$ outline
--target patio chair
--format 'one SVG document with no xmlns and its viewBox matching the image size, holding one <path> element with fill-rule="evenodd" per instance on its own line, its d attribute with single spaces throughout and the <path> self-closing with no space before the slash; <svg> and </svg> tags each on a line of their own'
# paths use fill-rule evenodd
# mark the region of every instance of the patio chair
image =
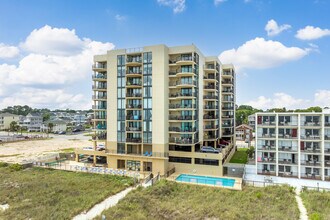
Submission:
<svg viewBox="0 0 330 220">
<path fill-rule="evenodd" d="M 152 152 L 151 153 L 150 151 L 149 156 L 152 156 Z"/>
<path fill-rule="evenodd" d="M 144 154 L 144 156 L 148 156 L 149 154 L 147 150 Z"/>
</svg>

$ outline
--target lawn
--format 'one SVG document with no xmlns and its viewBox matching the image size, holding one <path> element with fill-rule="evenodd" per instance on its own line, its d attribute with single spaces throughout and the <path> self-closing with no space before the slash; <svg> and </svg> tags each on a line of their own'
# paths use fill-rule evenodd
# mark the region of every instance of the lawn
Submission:
<svg viewBox="0 0 330 220">
<path fill-rule="evenodd" d="M 131 192 L 115 206 L 103 212 L 107 219 L 203 219 L 224 219 L 228 220 L 245 219 L 258 219 L 262 220 L 279 219 L 283 220 L 288 219 L 292 220 L 299 219 L 299 211 L 296 204 L 294 191 L 289 186 L 271 186 L 263 188 L 245 187 L 243 191 L 239 191 L 209 187 L 184 184 L 162 180 L 152 187 L 146 188 L 139 188 Z M 99 215 L 98 219 L 102 219 Z"/>
<path fill-rule="evenodd" d="M 248 156 L 247 152 L 248 148 L 238 148 L 237 150 L 232 157 L 230 161 L 230 163 L 235 163 L 246 164 L 248 160 Z"/>
<path fill-rule="evenodd" d="M 326 192 L 320 191 L 320 192 L 312 190 L 304 190 L 301 194 L 302 199 L 305 206 L 307 210 L 309 218 L 313 220 L 326 220 L 330 219 L 330 192 Z"/>
<path fill-rule="evenodd" d="M 53 219 L 69 219 L 83 211 L 91 208 L 95 204 L 103 200 L 109 196 L 117 193 L 124 189 L 128 186 L 132 184 L 132 180 L 126 177 L 95 174 L 89 174 L 38 168 L 30 168 L 19 171 L 12 171 L 6 167 L 0 169 L 0 204 L 9 204 L 9 209 L 3 212 L 0 211 L 0 219 L 32 219 L 36 220 Z"/>
</svg>

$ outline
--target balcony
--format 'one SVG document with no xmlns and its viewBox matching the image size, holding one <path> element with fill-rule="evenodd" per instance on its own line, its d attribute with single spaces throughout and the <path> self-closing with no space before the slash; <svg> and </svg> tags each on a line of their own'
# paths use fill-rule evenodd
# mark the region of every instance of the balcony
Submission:
<svg viewBox="0 0 330 220">
<path fill-rule="evenodd" d="M 95 114 L 94 119 L 97 119 L 106 120 L 107 116 L 106 118 L 106 115 L 96 115 Z"/>
<path fill-rule="evenodd" d="M 152 152 L 154 151 L 147 152 L 149 151 L 141 152 L 130 151 L 120 150 L 107 150 L 107 153 L 110 154 L 119 154 L 123 156 L 126 155 L 130 157 L 132 156 L 149 157 L 157 157 L 168 158 L 169 155 L 168 152 Z"/>
<path fill-rule="evenodd" d="M 299 125 L 295 122 L 289 122 L 279 121 L 278 124 L 280 126 L 297 126 Z"/>
<path fill-rule="evenodd" d="M 301 152 L 306 153 L 321 153 L 321 149 L 318 147 L 303 147 L 305 148 L 301 148 Z"/>
<path fill-rule="evenodd" d="M 126 97 L 129 98 L 133 98 L 133 97 L 137 98 L 141 98 L 142 97 L 142 93 L 126 93 Z"/>
<path fill-rule="evenodd" d="M 177 137 L 172 137 L 170 138 L 169 139 L 169 143 L 172 144 L 172 143 L 179 144 L 194 144 L 198 142 L 199 141 L 191 138 L 184 138 L 180 137 L 176 138 Z"/>
<path fill-rule="evenodd" d="M 218 106 L 214 105 L 204 105 L 204 110 L 217 110 L 218 108 Z"/>
<path fill-rule="evenodd" d="M 293 165 L 297 165 L 297 161 L 293 161 L 292 159 L 284 158 L 279 158 L 278 161 L 279 164 L 282 164 L 287 165 L 285 164 Z"/>
<path fill-rule="evenodd" d="M 205 99 L 218 100 L 218 97 L 214 95 L 204 95 L 203 98 Z"/>
<path fill-rule="evenodd" d="M 92 108 L 94 110 L 105 110 L 108 108 L 106 106 L 98 105 L 93 105 Z"/>
<path fill-rule="evenodd" d="M 320 161 L 315 161 L 317 160 L 311 161 L 307 160 L 304 160 L 300 161 L 300 164 L 305 166 L 320 167 L 322 166 L 322 162 Z"/>
<path fill-rule="evenodd" d="M 318 135 L 301 135 L 301 139 L 308 140 L 320 140 L 320 136 Z"/>
<path fill-rule="evenodd" d="M 330 135 L 324 135 L 324 140 L 330 140 Z"/>
<path fill-rule="evenodd" d="M 142 127 L 126 127 L 126 131 L 131 132 L 141 132 L 142 131 Z"/>
<path fill-rule="evenodd" d="M 313 121 L 315 122 L 309 121 L 303 121 L 301 125 L 307 127 L 316 127 L 321 126 L 321 123 L 318 121 Z"/>
<path fill-rule="evenodd" d="M 215 85 L 206 85 L 205 87 L 204 85 L 204 90 L 216 90 L 217 89 Z"/>
<path fill-rule="evenodd" d="M 141 109 L 142 107 L 142 105 L 140 104 L 127 104 L 126 107 L 128 109 Z"/>
<path fill-rule="evenodd" d="M 210 75 L 207 75 L 203 77 L 204 81 L 216 82 L 217 80 L 216 76 L 214 75 L 208 74 Z"/>
<path fill-rule="evenodd" d="M 92 76 L 92 80 L 97 81 L 107 81 L 107 75 L 105 74 L 93 74 Z"/>
<path fill-rule="evenodd" d="M 107 126 L 106 125 L 98 124 L 97 124 L 95 128 L 99 130 L 106 130 L 107 128 Z"/>
<path fill-rule="evenodd" d="M 140 115 L 127 115 L 126 118 L 126 120 L 142 120 L 142 116 Z"/>
<path fill-rule="evenodd" d="M 92 64 L 92 69 L 95 71 L 106 71 L 107 69 L 107 64 L 103 63 L 97 63 L 93 65 Z"/>
<path fill-rule="evenodd" d="M 230 71 L 223 71 L 223 76 L 227 76 L 234 77 L 234 74 Z"/>
<path fill-rule="evenodd" d="M 197 85 L 196 81 L 184 81 L 180 82 L 182 81 L 179 81 L 175 82 L 170 82 L 169 85 L 171 87 L 195 87 Z"/>
<path fill-rule="evenodd" d="M 212 115 L 205 115 L 204 114 L 203 119 L 212 119 L 210 120 L 218 119 L 218 116 Z"/>
<path fill-rule="evenodd" d="M 107 100 L 107 96 L 105 95 L 96 95 L 98 96 L 94 95 L 92 97 L 93 100 Z"/>
<path fill-rule="evenodd" d="M 226 89 L 222 90 L 222 93 L 233 93 L 235 91 L 232 89 Z"/>
<path fill-rule="evenodd" d="M 181 98 L 187 98 L 191 97 L 192 98 L 196 98 L 197 94 L 198 93 L 194 93 L 190 92 L 191 93 L 170 93 L 169 97 L 170 99 Z"/>
<path fill-rule="evenodd" d="M 229 123 L 223 123 L 222 126 L 224 128 L 229 127 L 227 128 L 232 127 L 233 127 L 233 124 Z"/>
<path fill-rule="evenodd" d="M 295 137 L 289 134 L 284 134 L 280 133 L 279 135 L 278 133 L 278 138 L 283 139 L 297 139 L 296 135 Z"/>
<path fill-rule="evenodd" d="M 321 175 L 313 173 L 301 173 L 301 178 L 310 179 L 321 180 Z"/>
<path fill-rule="evenodd" d="M 92 88 L 94 90 L 107 90 L 107 86 L 105 85 L 93 85 Z"/>
<path fill-rule="evenodd" d="M 327 159 L 324 163 L 325 167 L 330 167 L 330 161 L 328 160 Z"/>
<path fill-rule="evenodd" d="M 178 121 L 187 120 L 195 120 L 198 118 L 195 116 L 181 116 L 169 115 L 169 120 L 180 120 Z"/>
<path fill-rule="evenodd" d="M 184 128 L 176 127 L 169 127 L 169 132 L 178 132 L 182 133 L 189 132 L 196 132 L 196 127 L 188 127 Z"/>
<path fill-rule="evenodd" d="M 297 148 L 296 147 L 294 148 L 291 146 L 279 146 L 278 149 L 279 151 L 292 152 L 297 152 Z"/>
<path fill-rule="evenodd" d="M 275 152 L 276 151 L 276 147 L 273 145 L 261 145 L 263 146 L 259 146 L 258 149 L 258 150 L 265 151 L 270 151 L 270 152 L 274 151 Z"/>
<path fill-rule="evenodd" d="M 258 157 L 257 160 L 259 163 L 276 163 L 276 158 L 274 157 Z"/>
<path fill-rule="evenodd" d="M 275 126 L 276 124 L 276 122 L 274 121 L 262 121 L 261 125 L 264 126 Z"/>
<path fill-rule="evenodd" d="M 217 125 L 205 125 L 204 128 L 204 130 L 215 130 L 219 128 L 219 126 Z"/>
<path fill-rule="evenodd" d="M 327 122 L 325 122 L 325 127 L 330 127 L 330 122 L 325 121 Z"/>
<path fill-rule="evenodd" d="M 169 104 L 169 109 L 194 109 L 196 108 L 196 104 L 184 104 L 186 105 L 182 104 Z"/>
<path fill-rule="evenodd" d="M 296 172 L 290 172 L 292 171 L 289 172 L 279 171 L 278 175 L 281 177 L 292 177 L 297 178 L 298 177 L 298 173 Z"/>
<path fill-rule="evenodd" d="M 234 110 L 234 106 L 225 106 L 221 108 L 223 109 L 221 110 L 228 111 L 233 111 Z"/>
<path fill-rule="evenodd" d="M 222 115 L 222 118 L 227 119 L 233 119 L 234 118 L 233 115 Z"/>
<path fill-rule="evenodd" d="M 142 143 L 142 138 L 126 138 L 126 142 L 129 143 Z"/>
<path fill-rule="evenodd" d="M 215 67 L 215 65 L 213 64 L 206 64 L 208 65 L 204 65 L 204 70 L 208 71 L 208 70 L 212 71 L 216 70 Z"/>
<path fill-rule="evenodd" d="M 224 102 L 234 102 L 234 98 L 225 98 L 221 101 Z"/>
<path fill-rule="evenodd" d="M 265 133 L 264 132 L 261 136 L 261 138 L 275 138 L 276 136 L 276 134 L 274 133 L 269 133 L 271 134 Z"/>
<path fill-rule="evenodd" d="M 204 141 L 207 140 L 213 140 L 219 138 L 215 135 L 204 135 Z"/>
<path fill-rule="evenodd" d="M 142 60 L 141 56 L 134 56 L 132 57 L 128 57 L 126 60 L 126 65 L 129 66 L 140 65 L 142 64 Z"/>
<path fill-rule="evenodd" d="M 142 81 L 127 81 L 126 84 L 127 87 L 141 87 L 142 85 Z"/>
<path fill-rule="evenodd" d="M 230 85 L 234 84 L 234 81 L 232 80 L 222 80 L 222 84 L 230 84 Z"/>
<path fill-rule="evenodd" d="M 142 71 L 127 71 L 126 75 L 127 77 L 131 77 L 142 76 Z"/>
</svg>

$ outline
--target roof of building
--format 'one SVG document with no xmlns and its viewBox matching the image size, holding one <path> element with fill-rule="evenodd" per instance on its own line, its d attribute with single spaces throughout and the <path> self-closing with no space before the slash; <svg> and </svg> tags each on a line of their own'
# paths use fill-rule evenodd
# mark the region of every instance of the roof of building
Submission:
<svg viewBox="0 0 330 220">
<path fill-rule="evenodd" d="M 236 130 L 242 128 L 244 128 L 252 130 L 254 129 L 250 126 L 245 124 L 242 124 L 240 125 L 235 128 Z"/>
<path fill-rule="evenodd" d="M 40 117 L 42 117 L 40 113 L 30 113 L 26 116 Z"/>
</svg>

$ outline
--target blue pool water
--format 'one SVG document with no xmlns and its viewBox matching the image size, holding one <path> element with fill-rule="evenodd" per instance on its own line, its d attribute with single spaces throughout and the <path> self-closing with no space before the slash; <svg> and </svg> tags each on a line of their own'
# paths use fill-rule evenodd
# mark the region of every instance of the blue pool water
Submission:
<svg viewBox="0 0 330 220">
<path fill-rule="evenodd" d="M 180 174 L 176 179 L 176 181 L 180 182 L 195 183 L 200 184 L 204 184 L 216 186 L 220 186 L 233 187 L 235 183 L 235 179 L 221 178 L 205 176 L 190 175 L 186 174 Z"/>
</svg>

